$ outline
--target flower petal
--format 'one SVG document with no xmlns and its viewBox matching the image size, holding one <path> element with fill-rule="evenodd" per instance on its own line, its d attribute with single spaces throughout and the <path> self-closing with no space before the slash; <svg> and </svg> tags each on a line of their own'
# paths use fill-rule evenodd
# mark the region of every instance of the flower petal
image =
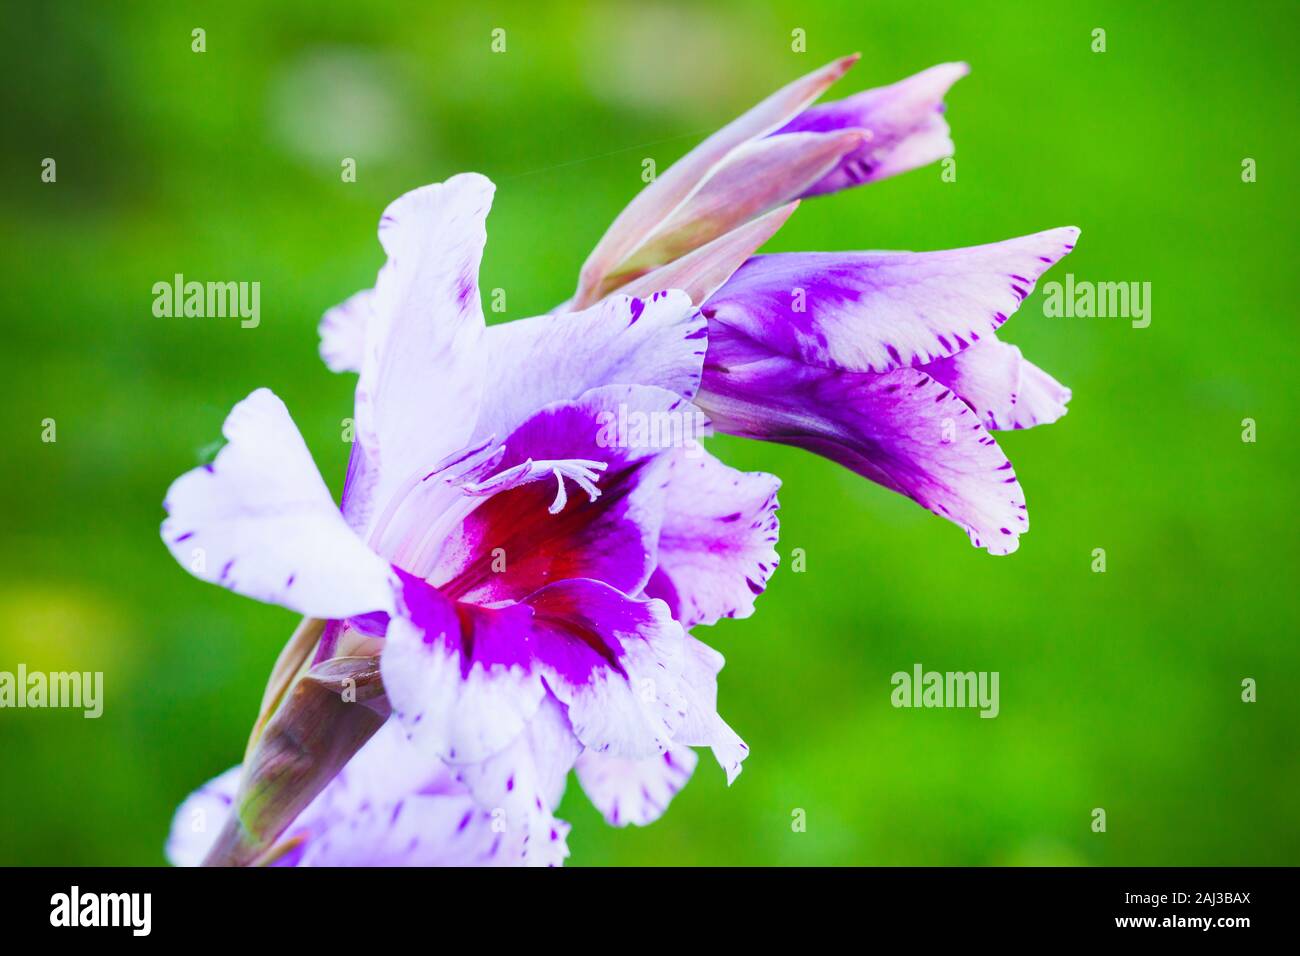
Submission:
<svg viewBox="0 0 1300 956">
<path fill-rule="evenodd" d="M 646 826 L 661 816 L 675 795 L 688 781 L 698 761 L 696 754 L 689 747 L 674 745 L 660 755 L 642 759 L 630 759 L 586 751 L 577 760 L 576 773 L 584 791 L 611 826 Z"/>
<path fill-rule="evenodd" d="M 919 369 L 900 369 L 883 374 L 853 373 L 812 367 L 771 353 L 755 343 L 722 328 L 711 340 L 709 361 L 697 402 L 711 415 L 718 429 L 743 436 L 767 439 L 811 450 L 910 498 L 966 529 L 974 545 L 999 555 L 1013 552 L 1028 524 L 1022 491 L 1009 463 L 970 408 L 958 396 Z"/>
<path fill-rule="evenodd" d="M 534 317 L 490 327 L 485 337 L 493 371 L 493 385 L 486 395 L 475 437 L 506 436 L 549 402 L 576 400 L 593 388 L 610 385 L 656 386 L 690 399 L 698 388 L 706 342 L 705 323 L 685 293 L 661 285 L 643 298 L 615 295 L 582 312 Z"/>
<path fill-rule="evenodd" d="M 486 237 L 484 225 L 495 187 L 478 174 L 465 174 L 412 191 L 391 204 L 380 219 L 379 237 L 388 257 L 374 288 L 356 399 L 357 434 L 367 466 L 355 475 L 364 485 L 345 497 L 349 509 L 381 510 L 396 489 L 411 477 L 468 444 L 477 419 L 485 373 L 482 337 L 485 327 L 476 281 Z"/>
<path fill-rule="evenodd" d="M 172 865 L 182 867 L 196 867 L 200 865 L 215 841 L 231 811 L 240 779 L 241 767 L 236 766 L 208 782 L 193 793 L 181 804 L 173 818 L 165 849 L 166 858 Z"/>
<path fill-rule="evenodd" d="M 680 206 L 628 257 L 610 270 L 605 287 L 615 289 L 722 236 L 750 220 L 795 199 L 862 145 L 865 136 L 859 129 L 827 133 L 799 133 L 751 141 L 738 146 Z"/>
<path fill-rule="evenodd" d="M 775 130 L 814 100 L 859 59 L 855 55 L 839 59 L 789 84 L 708 138 L 643 189 L 616 218 L 582 267 L 580 280 L 573 304 L 581 309 L 603 297 L 610 289 L 606 282 L 607 275 L 625 259 L 698 188 L 716 165 L 741 144 Z"/>
<path fill-rule="evenodd" d="M 1039 276 L 1071 250 L 1079 232 L 1072 226 L 996 243 L 954 250 L 924 253 L 890 252 L 801 253 L 756 256 L 744 264 L 703 307 L 711 326 L 729 325 L 777 353 L 814 365 L 858 371 L 881 372 L 949 357 L 998 328 L 1032 290 Z"/>
<path fill-rule="evenodd" d="M 801 195 L 815 196 L 878 180 L 925 165 L 952 154 L 954 149 L 943 113 L 943 97 L 956 81 L 969 73 L 969 66 L 963 62 L 938 65 L 890 86 L 865 91 L 843 99 L 810 107 L 773 135 L 778 136 L 799 132 L 860 128 L 868 132 L 869 138 L 860 148 L 848 156 L 832 171 Z"/>
<path fill-rule="evenodd" d="M 381 663 L 384 685 L 396 719 L 420 750 L 453 764 L 477 763 L 502 751 L 519 736 L 537 711 L 545 693 L 539 674 L 533 669 L 528 645 L 532 612 L 522 604 L 492 610 L 453 602 L 431 586 L 404 573 L 406 617 L 396 616 L 389 623 Z"/>
<path fill-rule="evenodd" d="M 394 713 L 410 738 L 425 752 L 458 766 L 480 763 L 506 750 L 533 720 L 548 689 L 566 707 L 573 733 L 586 747 L 641 758 L 662 752 L 671 743 L 673 727 L 684 717 L 684 696 L 678 691 L 684 635 L 663 602 L 632 599 L 602 582 L 582 579 L 563 580 L 544 587 L 521 602 L 490 608 L 453 602 L 423 582 L 406 576 L 405 601 L 409 620 L 395 616 L 389 624 L 382 661 L 383 678 Z"/>
<path fill-rule="evenodd" d="M 1014 345 L 989 337 L 947 359 L 941 359 L 924 366 L 923 370 L 937 381 L 949 387 L 971 407 L 989 430 L 1021 429 L 1054 422 L 1066 413 L 1071 391 L 1048 374 L 1023 358 L 1020 349 Z"/>
<path fill-rule="evenodd" d="M 770 474 L 741 472 L 726 465 L 707 452 L 698 455 L 682 452 L 673 457 L 668 475 L 664 519 L 660 530 L 657 569 L 646 589 L 648 596 L 664 599 L 681 625 L 712 624 L 722 617 L 748 618 L 753 612 L 756 595 L 761 594 L 780 559 L 774 547 L 778 537 L 777 494 L 781 481 Z"/>
<path fill-rule="evenodd" d="M 683 289 L 694 303 L 703 303 L 760 247 L 784 224 L 798 206 L 798 201 L 781 206 L 740 226 L 679 258 L 648 273 L 620 288 L 620 294 L 645 296 L 661 289 Z"/>
<path fill-rule="evenodd" d="M 391 718 L 366 744 L 313 803 L 293 822 L 282 842 L 295 846 L 281 865 L 314 866 L 443 866 L 508 865 L 518 863 L 521 841 L 501 832 L 490 812 L 479 807 L 451 770 L 424 754 L 408 740 L 397 721 Z"/>
<path fill-rule="evenodd" d="M 680 685 L 685 635 L 663 602 L 635 600 L 598 581 L 569 580 L 549 585 L 527 598 L 526 605 L 534 610 L 533 647 L 537 662 L 554 696 L 568 707 L 568 716 L 575 735 L 585 746 L 597 752 L 633 758 L 649 757 L 662 753 L 671 745 L 674 729 L 684 717 L 685 701 Z"/>
<path fill-rule="evenodd" d="M 517 865 L 523 860 L 522 836 L 501 831 L 491 812 L 478 806 L 468 793 L 430 794 L 416 791 L 387 803 L 374 803 L 358 808 L 348 816 L 330 817 L 317 828 L 300 833 L 301 846 L 284 863 L 305 867 L 373 867 L 494 866 Z M 557 822 L 557 832 L 567 835 L 568 827 Z"/>
<path fill-rule="evenodd" d="M 500 831 L 511 833 L 513 845 L 518 847 L 519 862 L 529 865 L 559 866 L 568 855 L 564 832 L 552 812 L 562 795 L 566 778 L 581 750 L 562 709 L 553 697 L 547 696 L 523 733 L 506 749 L 482 762 L 458 768 L 457 776 L 468 788 L 476 803 L 492 813 L 494 823 Z"/>
<path fill-rule="evenodd" d="M 334 618 L 393 608 L 393 575 L 387 562 L 368 549 L 344 522 L 283 402 L 267 389 L 259 389 L 235 406 L 222 427 L 227 442 L 212 463 L 179 477 L 170 488 L 163 506 L 169 513 L 162 526 L 162 536 L 175 558 L 195 576 L 264 602 L 277 604 L 313 617 Z"/>
<path fill-rule="evenodd" d="M 369 323 L 373 304 L 373 290 L 367 289 L 356 293 L 342 303 L 326 311 L 319 326 L 321 341 L 319 349 L 322 359 L 330 370 L 336 372 L 359 372 L 364 358 L 366 329 Z"/>
<path fill-rule="evenodd" d="M 684 701 L 684 715 L 675 732 L 675 740 L 685 745 L 710 747 L 716 760 L 726 773 L 729 786 L 741 772 L 741 764 L 749 753 L 749 748 L 719 714 L 717 708 L 717 677 L 725 662 L 722 654 L 688 634 L 685 640 L 680 688 Z"/>
</svg>

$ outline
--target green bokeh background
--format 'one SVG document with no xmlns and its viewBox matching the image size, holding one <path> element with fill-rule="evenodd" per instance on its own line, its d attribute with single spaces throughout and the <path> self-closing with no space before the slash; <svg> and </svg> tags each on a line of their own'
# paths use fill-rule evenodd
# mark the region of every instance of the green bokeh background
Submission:
<svg viewBox="0 0 1300 956">
<path fill-rule="evenodd" d="M 1068 417 L 1051 427 L 1000 436 L 1029 497 L 1032 531 L 1007 559 L 974 550 L 960 531 L 901 498 L 798 451 L 722 438 L 714 450 L 733 465 L 780 474 L 783 566 L 751 617 L 700 634 L 726 654 L 720 705 L 753 751 L 733 788 L 707 758 L 665 818 L 648 829 L 608 829 L 572 783 L 560 812 L 573 823 L 571 864 L 1300 864 L 1297 664 L 1296 386 L 1295 4 L 791 2 L 757 4 L 437 5 L 299 2 L 25 4 L 6 10 L 2 232 L 5 249 L 3 543 L 0 559 L 0 669 L 104 670 L 107 709 L 97 722 L 70 711 L 0 711 L 0 864 L 158 864 L 171 812 L 190 789 L 237 761 L 270 666 L 296 618 L 192 579 L 171 560 L 156 531 L 168 482 L 208 454 L 229 406 L 261 384 L 285 398 L 336 495 L 347 458 L 338 423 L 351 413 L 352 377 L 328 374 L 316 356 L 321 311 L 371 282 L 382 257 L 373 231 L 383 205 L 406 189 L 471 169 L 498 182 L 481 287 L 506 289 L 509 319 L 542 312 L 571 294 L 579 263 L 639 185 L 643 157 L 664 168 L 695 141 L 786 81 L 852 49 L 864 57 L 831 95 L 845 95 L 956 58 L 974 67 L 948 97 L 959 178 L 942 183 L 937 166 L 803 206 L 770 249 L 947 249 L 1077 223 L 1081 245 L 1049 278 L 1150 281 L 1153 322 L 1044 318 L 1038 291 L 1006 327 L 1006 336 L 1075 391 Z M 1002 715 L 892 709 L 889 676 L 918 662 L 931 669 L 1000 671 Z M 188 278 L 261 281 L 262 326 L 245 331 L 232 319 L 155 319 L 150 286 L 180 271 Z M 358 160 L 358 182 L 340 182 L 341 158 Z M 489 52 L 492 28 L 507 30 L 507 54 Z M 42 158 L 57 159 L 57 184 L 39 181 Z M 207 53 L 190 52 L 192 28 L 207 29 Z M 1240 701 L 1244 677 L 1258 681 L 1258 703 Z M 1258 182 L 1241 181 L 1242 158 L 1258 161 Z M 40 441 L 44 418 L 57 419 L 57 443 Z M 804 548 L 808 570 L 791 574 L 788 556 Z M 1107 810 L 1107 833 L 1091 832 L 1094 807 Z M 807 53 L 791 52 L 792 29 L 806 30 Z M 1106 549 L 1107 572 L 1092 573 L 1093 549 Z M 1257 421 L 1258 442 L 1241 441 L 1246 417 Z M 1107 30 L 1107 52 L 1090 49 L 1096 27 Z"/>
</svg>

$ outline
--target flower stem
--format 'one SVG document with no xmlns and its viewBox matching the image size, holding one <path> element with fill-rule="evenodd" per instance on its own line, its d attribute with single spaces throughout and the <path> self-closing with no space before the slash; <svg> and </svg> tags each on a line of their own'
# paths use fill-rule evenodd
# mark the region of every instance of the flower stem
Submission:
<svg viewBox="0 0 1300 956">
<path fill-rule="evenodd" d="M 389 712 L 376 657 L 343 657 L 318 664 L 289 683 L 278 706 L 251 743 L 232 812 L 204 862 L 204 866 L 245 866 L 276 857 L 275 842 L 386 720 Z"/>
</svg>

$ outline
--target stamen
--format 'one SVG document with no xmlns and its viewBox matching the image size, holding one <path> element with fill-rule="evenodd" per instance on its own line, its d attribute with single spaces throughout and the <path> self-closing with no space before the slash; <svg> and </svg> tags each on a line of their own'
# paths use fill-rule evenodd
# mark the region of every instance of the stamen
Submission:
<svg viewBox="0 0 1300 956">
<path fill-rule="evenodd" d="M 567 495 L 562 473 L 557 469 L 553 471 L 557 484 L 557 493 L 555 498 L 548 510 L 550 514 L 556 514 L 563 510 L 567 502 Z"/>
<path fill-rule="evenodd" d="M 529 460 L 505 470 L 483 481 L 468 483 L 461 486 L 463 491 L 473 496 L 487 496 L 553 475 L 557 484 L 557 493 L 548 510 L 550 514 L 556 514 L 563 510 L 568 500 L 565 479 L 571 480 L 587 493 L 592 503 L 600 496 L 600 489 L 595 485 L 600 473 L 609 468 L 606 462 L 584 459 L 549 460 L 539 461 Z"/>
<path fill-rule="evenodd" d="M 550 514 L 556 514 L 563 510 L 567 502 L 567 495 L 564 483 L 566 477 L 573 481 L 588 494 L 590 501 L 595 502 L 600 494 L 600 489 L 596 487 L 595 482 L 599 477 L 597 473 L 608 468 L 607 463 L 591 460 L 574 459 L 552 462 L 547 462 L 556 478 L 558 488 L 556 497 L 549 509 Z"/>
</svg>

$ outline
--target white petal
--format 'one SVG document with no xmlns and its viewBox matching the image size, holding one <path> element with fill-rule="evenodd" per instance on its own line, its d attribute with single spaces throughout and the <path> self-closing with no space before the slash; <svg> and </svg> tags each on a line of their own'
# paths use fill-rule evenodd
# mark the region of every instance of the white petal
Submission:
<svg viewBox="0 0 1300 956">
<path fill-rule="evenodd" d="M 556 866 L 561 864 L 568 854 L 563 832 L 552 812 L 563 792 L 565 779 L 581 749 L 570 729 L 562 709 L 553 697 L 547 697 L 523 733 L 506 749 L 483 762 L 458 768 L 457 778 L 466 785 L 476 803 L 490 812 L 498 829 L 511 837 L 511 846 L 518 846 L 518 861 L 530 865 Z"/>
<path fill-rule="evenodd" d="M 657 386 L 689 399 L 698 389 L 707 342 L 704 321 L 683 291 L 668 291 L 642 298 L 615 295 L 582 312 L 540 316 L 491 327 L 486 335 L 493 373 L 493 387 L 486 396 L 476 435 L 504 437 L 543 406 L 555 401 L 575 400 L 593 388 L 610 385 Z"/>
<path fill-rule="evenodd" d="M 741 763 L 749 755 L 748 747 L 719 714 L 717 708 L 717 676 L 725 662 L 722 654 L 687 634 L 685 645 L 680 686 L 685 699 L 684 718 L 676 732 L 676 742 L 693 746 L 709 746 L 718 762 L 726 772 L 728 784 L 732 783 L 741 770 Z"/>
<path fill-rule="evenodd" d="M 236 766 L 203 785 L 185 800 L 174 815 L 167 841 L 165 854 L 168 860 L 173 866 L 192 867 L 199 866 L 215 841 L 231 811 L 232 802 L 239 783 L 241 767 Z"/>
<path fill-rule="evenodd" d="M 629 759 L 586 751 L 579 757 L 575 769 L 583 790 L 611 826 L 647 825 L 662 815 L 673 797 L 688 781 L 698 761 L 696 754 L 687 746 L 675 745 L 660 755 L 642 759 Z"/>
<path fill-rule="evenodd" d="M 363 361 L 366 331 L 369 324 L 372 307 L 373 290 L 367 289 L 356 293 L 344 302 L 328 310 L 324 315 L 319 326 L 321 357 L 329 369 L 336 372 L 359 372 Z"/>
<path fill-rule="evenodd" d="M 485 222 L 495 189 L 489 180 L 476 174 L 464 174 L 404 195 L 389 206 L 380 221 L 379 238 L 389 258 L 379 274 L 371 301 L 371 316 L 366 330 L 364 356 L 356 394 L 357 435 L 365 451 L 367 488 L 357 493 L 375 504 L 355 503 L 360 510 L 381 513 L 394 492 L 421 469 L 427 470 L 468 443 L 477 420 L 484 383 L 483 318 L 477 282 L 479 266 L 486 239 Z"/>
<path fill-rule="evenodd" d="M 162 537 L 176 559 L 195 576 L 253 598 L 321 618 L 339 618 L 376 610 L 393 611 L 392 568 L 358 539 L 341 516 L 283 402 L 267 389 L 259 389 L 233 408 L 222 429 L 227 442 L 211 464 L 186 473 L 174 482 L 163 505 L 169 513 L 162 527 Z"/>
</svg>

